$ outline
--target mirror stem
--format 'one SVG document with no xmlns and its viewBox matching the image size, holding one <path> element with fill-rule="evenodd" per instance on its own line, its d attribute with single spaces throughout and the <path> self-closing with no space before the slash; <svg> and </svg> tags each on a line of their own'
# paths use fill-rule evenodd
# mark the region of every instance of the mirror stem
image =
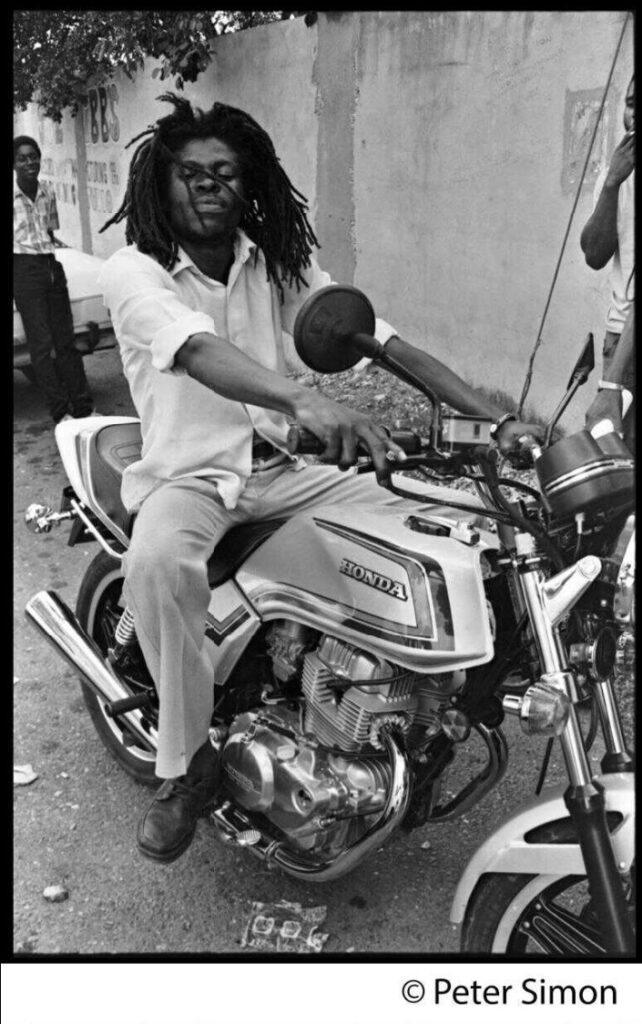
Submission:
<svg viewBox="0 0 642 1024">
<path fill-rule="evenodd" d="M 431 445 L 437 449 L 439 440 L 441 413 L 440 399 L 422 380 L 393 357 L 388 354 L 384 346 L 379 346 L 381 351 L 376 359 L 394 374 L 407 383 L 415 387 L 429 399 L 433 407 L 433 413 L 431 425 Z"/>
<path fill-rule="evenodd" d="M 545 450 L 550 444 L 552 433 L 555 426 L 568 405 L 578 389 L 585 381 L 586 377 L 578 375 L 573 383 L 560 402 L 547 426 L 543 446 Z"/>
<path fill-rule="evenodd" d="M 361 355 L 374 360 L 381 360 L 385 348 L 379 343 L 375 337 L 361 332 L 357 332 L 353 334 L 345 335 L 346 339 L 354 350 L 358 351 Z"/>
</svg>

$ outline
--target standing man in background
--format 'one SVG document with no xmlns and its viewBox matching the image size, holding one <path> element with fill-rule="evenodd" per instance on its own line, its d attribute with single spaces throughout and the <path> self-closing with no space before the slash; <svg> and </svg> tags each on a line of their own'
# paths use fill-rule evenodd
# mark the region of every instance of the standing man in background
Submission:
<svg viewBox="0 0 642 1024">
<path fill-rule="evenodd" d="M 594 209 L 582 232 L 580 242 L 587 264 L 598 271 L 612 259 L 612 268 L 609 280 L 610 302 L 606 319 L 606 332 L 603 349 L 603 380 L 607 375 L 634 300 L 634 202 L 635 132 L 634 77 L 631 78 L 625 98 L 624 121 L 625 135 L 615 150 L 608 169 L 601 174 L 596 184 Z M 624 418 L 624 440 L 633 451 L 634 445 L 634 418 L 631 411 Z M 628 377 L 621 382 L 628 390 L 632 390 L 634 372 L 631 360 Z"/>
<path fill-rule="evenodd" d="M 14 301 L 22 320 L 35 378 L 44 395 L 54 423 L 73 417 L 92 415 L 93 402 L 80 353 L 75 349 L 72 311 L 63 267 L 55 258 L 54 251 L 57 240 L 53 234 L 59 227 L 55 194 L 38 180 L 41 161 L 41 151 L 35 140 L 27 136 L 14 138 L 14 163 L 13 234 Z"/>
<path fill-rule="evenodd" d="M 608 368 L 603 371 L 603 378 L 599 381 L 597 394 L 586 414 L 586 428 L 592 432 L 601 422 L 608 425 L 623 437 L 627 418 L 633 421 L 634 412 L 631 404 L 635 398 L 635 349 L 634 303 L 631 303 L 631 308 L 613 356 L 610 361 Z M 634 454 L 634 437 L 627 437 L 628 446 Z"/>
</svg>

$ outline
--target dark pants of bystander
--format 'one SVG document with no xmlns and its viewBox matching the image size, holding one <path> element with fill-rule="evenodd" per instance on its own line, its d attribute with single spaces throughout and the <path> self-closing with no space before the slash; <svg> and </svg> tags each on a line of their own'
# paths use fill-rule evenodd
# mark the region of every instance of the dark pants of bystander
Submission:
<svg viewBox="0 0 642 1024">
<path fill-rule="evenodd" d="M 72 312 L 64 269 L 54 256 L 40 255 L 14 254 L 14 300 L 23 323 L 32 366 L 36 381 L 45 396 L 51 416 L 56 423 L 67 413 L 77 416 L 89 415 L 93 408 L 93 402 L 83 365 L 82 357 L 75 347 Z"/>
</svg>

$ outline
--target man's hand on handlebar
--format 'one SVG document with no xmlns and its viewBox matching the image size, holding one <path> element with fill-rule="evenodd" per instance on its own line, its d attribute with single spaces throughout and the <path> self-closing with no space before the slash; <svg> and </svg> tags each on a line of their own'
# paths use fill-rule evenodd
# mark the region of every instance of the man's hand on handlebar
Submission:
<svg viewBox="0 0 642 1024">
<path fill-rule="evenodd" d="M 594 427 L 600 422 L 604 420 L 610 421 L 613 426 L 613 430 L 622 436 L 623 432 L 622 415 L 622 392 L 615 390 L 604 390 L 598 392 L 587 412 L 585 419 L 586 429 L 590 431 Z"/>
<path fill-rule="evenodd" d="M 381 484 L 387 483 L 395 463 L 404 461 L 406 456 L 402 448 L 389 438 L 385 428 L 366 416 L 310 390 L 297 405 L 295 412 L 297 424 L 317 437 L 325 447 L 321 455 L 321 460 L 337 464 L 338 468 L 344 471 L 356 464 L 358 456 L 367 453 L 372 459 L 377 481 Z"/>
</svg>

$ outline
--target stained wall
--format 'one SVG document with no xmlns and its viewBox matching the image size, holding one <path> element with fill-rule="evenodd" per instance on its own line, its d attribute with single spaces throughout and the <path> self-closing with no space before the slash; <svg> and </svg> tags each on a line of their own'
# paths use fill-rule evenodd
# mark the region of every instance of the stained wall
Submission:
<svg viewBox="0 0 642 1024">
<path fill-rule="evenodd" d="M 315 229 L 322 244 L 319 259 L 338 281 L 361 287 L 400 334 L 444 360 L 469 381 L 519 397 L 573 206 L 577 204 L 537 355 L 528 402 L 541 416 L 553 409 L 587 332 L 592 331 L 600 351 L 608 275 L 587 268 L 579 247 L 579 233 L 591 211 L 593 183 L 621 135 L 623 99 L 633 66 L 632 26 L 627 28 L 582 189 L 577 186 L 626 13 L 612 11 L 388 11 L 322 13 L 311 28 L 301 19 L 261 27 L 216 39 L 212 67 L 183 93 L 200 107 L 217 99 L 246 109 L 269 130 L 290 179 L 307 196 Z M 88 102 L 76 119 L 66 114 L 60 126 L 39 117 L 35 105 L 16 117 L 15 130 L 35 135 L 44 150 L 42 176 L 55 184 L 64 240 L 104 258 L 125 242 L 122 224 L 100 234 L 100 228 L 122 202 L 131 150 L 125 144 L 167 109 L 155 98 L 173 84 L 161 81 L 151 60 L 133 82 L 120 74 L 106 86 L 88 88 Z M 588 390 L 566 416 L 566 426 L 579 426 Z"/>
</svg>

